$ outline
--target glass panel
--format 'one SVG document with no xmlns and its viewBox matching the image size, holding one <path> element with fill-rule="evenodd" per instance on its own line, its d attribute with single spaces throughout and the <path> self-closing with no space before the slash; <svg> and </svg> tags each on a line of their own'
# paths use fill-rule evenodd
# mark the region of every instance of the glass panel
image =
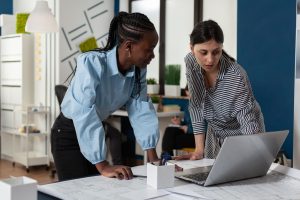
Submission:
<svg viewBox="0 0 300 200">
<path fill-rule="evenodd" d="M 166 57 L 165 62 L 166 65 L 173 64 L 181 64 L 181 78 L 180 85 L 183 89 L 185 87 L 186 83 L 185 67 L 184 58 L 187 53 L 190 52 L 189 43 L 189 36 L 192 31 L 194 24 L 194 0 L 167 0 L 166 3 Z"/>
</svg>

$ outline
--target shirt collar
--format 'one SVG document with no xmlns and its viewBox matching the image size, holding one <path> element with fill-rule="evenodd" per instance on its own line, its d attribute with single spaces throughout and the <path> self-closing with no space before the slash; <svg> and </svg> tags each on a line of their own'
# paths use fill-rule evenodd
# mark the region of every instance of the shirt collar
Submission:
<svg viewBox="0 0 300 200">
<path fill-rule="evenodd" d="M 108 72 L 110 76 L 118 75 L 118 74 L 122 75 L 121 74 L 118 69 L 117 58 L 117 46 L 115 46 L 115 47 L 107 52 L 107 58 Z M 133 65 L 126 73 L 124 76 L 128 77 L 132 77 L 134 76 L 134 72 L 135 70 Z"/>
<path fill-rule="evenodd" d="M 224 54 L 222 54 L 222 55 L 219 62 L 220 64 L 220 69 L 219 74 L 217 79 L 222 80 L 223 80 L 224 76 L 225 76 L 226 70 L 228 64 L 226 62 L 226 57 L 225 59 Z"/>
<path fill-rule="evenodd" d="M 220 60 L 220 72 L 218 78 L 219 79 L 221 80 L 224 79 L 225 74 L 229 68 L 232 68 L 230 67 L 236 64 L 236 62 L 235 61 L 231 61 L 233 60 L 225 54 L 223 53 Z"/>
</svg>

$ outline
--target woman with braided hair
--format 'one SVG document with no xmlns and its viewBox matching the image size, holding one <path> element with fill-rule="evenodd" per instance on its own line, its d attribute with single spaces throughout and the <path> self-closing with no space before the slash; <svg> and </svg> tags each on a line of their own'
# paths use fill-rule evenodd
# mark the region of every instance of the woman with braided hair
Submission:
<svg viewBox="0 0 300 200">
<path fill-rule="evenodd" d="M 110 165 L 106 160 L 105 132 L 102 122 L 112 113 L 125 105 L 130 122 L 133 128 L 136 139 L 143 149 L 147 151 L 148 158 L 151 162 L 158 159 L 155 149 L 159 135 L 158 120 L 153 105 L 147 96 L 146 85 L 146 67 L 154 57 L 154 49 L 158 42 L 158 35 L 152 22 L 144 15 L 140 13 L 131 13 L 121 12 L 113 18 L 110 25 L 107 45 L 103 48 L 97 49 L 81 54 L 77 59 L 77 69 L 61 105 L 61 112 L 55 121 L 51 131 L 51 147 L 59 180 L 66 180 L 100 174 L 107 177 L 115 177 L 119 179 L 131 179 L 133 175 L 130 167 L 119 165 Z"/>
</svg>

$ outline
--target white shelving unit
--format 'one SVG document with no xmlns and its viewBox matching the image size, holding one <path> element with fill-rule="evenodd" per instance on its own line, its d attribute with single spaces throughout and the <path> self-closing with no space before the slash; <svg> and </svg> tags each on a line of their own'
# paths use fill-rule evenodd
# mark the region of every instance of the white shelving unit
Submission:
<svg viewBox="0 0 300 200">
<path fill-rule="evenodd" d="M 34 71 L 33 64 L 33 36 L 28 34 L 13 34 L 0 37 L 1 43 L 0 62 L 1 72 L 0 84 L 1 94 L 1 158 L 9 160 L 13 160 L 12 150 L 13 144 L 13 135 L 10 133 L 14 133 L 16 128 L 14 124 L 19 124 L 23 120 L 21 115 L 16 117 L 15 110 L 19 110 L 28 105 L 33 103 L 33 75 Z"/>
<path fill-rule="evenodd" d="M 47 153 L 47 143 L 49 131 L 49 107 L 37 106 L 32 106 L 34 103 L 34 55 L 33 40 L 34 38 L 32 34 L 13 34 L 0 37 L 1 43 L 0 62 L 1 74 L 0 82 L 1 96 L 1 158 L 25 165 L 28 170 L 30 166 L 39 165 L 49 165 L 49 159 Z M 21 127 L 30 127 L 31 124 L 35 124 L 40 133 L 34 133 L 28 129 L 20 130 Z"/>
<path fill-rule="evenodd" d="M 49 158 L 47 152 L 47 143 L 49 132 L 49 118 L 50 108 L 42 106 L 28 106 L 26 110 L 16 110 L 15 113 L 17 117 L 21 112 L 22 118 L 26 120 L 21 124 L 16 124 L 15 127 L 19 127 L 19 130 L 17 130 L 16 134 L 13 134 L 13 161 L 21 164 L 25 166 L 28 171 L 30 166 L 45 165 L 49 166 Z"/>
</svg>

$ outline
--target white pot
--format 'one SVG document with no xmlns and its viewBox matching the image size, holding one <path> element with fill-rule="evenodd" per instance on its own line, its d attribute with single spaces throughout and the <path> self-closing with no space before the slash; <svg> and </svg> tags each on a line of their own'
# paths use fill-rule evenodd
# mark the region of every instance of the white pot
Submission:
<svg viewBox="0 0 300 200">
<path fill-rule="evenodd" d="M 181 89 L 179 85 L 166 85 L 164 86 L 165 92 L 165 96 L 181 96 Z"/>
<path fill-rule="evenodd" d="M 148 84 L 147 87 L 147 94 L 158 94 L 159 92 L 159 85 L 157 84 L 152 85 L 154 84 Z"/>
<path fill-rule="evenodd" d="M 158 105 L 160 104 L 156 103 L 153 103 L 153 105 L 156 112 L 158 109 Z"/>
</svg>

